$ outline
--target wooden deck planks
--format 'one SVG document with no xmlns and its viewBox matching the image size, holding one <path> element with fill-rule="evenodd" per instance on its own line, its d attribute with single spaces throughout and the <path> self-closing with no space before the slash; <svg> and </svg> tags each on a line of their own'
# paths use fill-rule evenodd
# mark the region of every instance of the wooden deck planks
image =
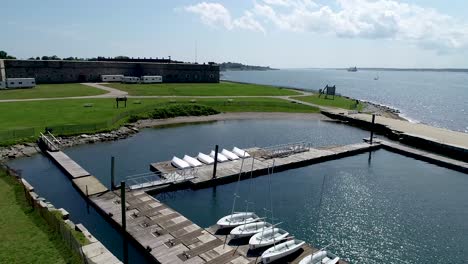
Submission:
<svg viewBox="0 0 468 264">
<path fill-rule="evenodd" d="M 47 151 L 48 155 L 58 164 L 73 178 L 77 178 L 81 177 L 88 176 L 91 174 L 85 170 L 67 155 L 63 152 L 61 151 L 53 152 Z"/>
</svg>

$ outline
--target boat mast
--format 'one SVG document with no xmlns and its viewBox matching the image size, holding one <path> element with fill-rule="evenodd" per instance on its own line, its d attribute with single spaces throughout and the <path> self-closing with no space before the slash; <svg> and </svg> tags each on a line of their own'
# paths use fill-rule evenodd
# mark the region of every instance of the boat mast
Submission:
<svg viewBox="0 0 468 264">
<path fill-rule="evenodd" d="M 271 212 L 272 222 L 274 225 L 274 220 L 273 205 L 272 198 L 271 181 L 271 177 L 274 171 L 275 161 L 275 159 L 274 158 L 271 170 L 271 173 L 269 175 L 269 186 L 270 204 Z M 276 247 L 275 233 L 275 229 L 274 227 L 272 231 L 273 237 L 274 247 Z"/>
<path fill-rule="evenodd" d="M 231 220 L 232 222 L 233 215 L 234 213 L 236 200 L 239 196 L 238 197 L 237 193 L 239 189 L 239 183 L 241 178 L 242 168 L 243 170 L 244 159 L 242 159 L 241 167 L 239 172 L 237 184 L 236 182 L 236 188 L 234 193 L 233 204 L 231 212 Z"/>
</svg>

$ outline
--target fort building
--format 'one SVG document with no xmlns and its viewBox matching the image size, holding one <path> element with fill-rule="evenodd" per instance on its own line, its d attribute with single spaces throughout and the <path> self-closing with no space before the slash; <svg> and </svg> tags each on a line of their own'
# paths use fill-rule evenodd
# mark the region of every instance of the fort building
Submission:
<svg viewBox="0 0 468 264">
<path fill-rule="evenodd" d="M 184 82 L 191 83 L 215 83 L 219 82 L 219 66 L 213 63 L 205 64 L 198 64 L 174 62 L 166 62 L 168 63 L 136 61 L 135 62 L 109 61 L 78 61 L 56 60 L 0 60 L 0 80 L 4 80 L 7 78 L 35 78 L 36 83 L 62 83 L 85 82 L 101 82 L 101 75 L 120 75 L 141 77 L 144 76 L 161 76 L 163 82 L 174 83 L 180 83 Z"/>
</svg>

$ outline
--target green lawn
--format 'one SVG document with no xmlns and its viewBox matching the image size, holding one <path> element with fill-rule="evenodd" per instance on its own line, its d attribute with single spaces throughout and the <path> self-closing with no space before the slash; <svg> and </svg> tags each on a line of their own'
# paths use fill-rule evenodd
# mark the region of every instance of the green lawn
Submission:
<svg viewBox="0 0 468 264">
<path fill-rule="evenodd" d="M 0 263 L 79 263 L 79 259 L 70 252 L 64 245 L 60 237 L 50 230 L 46 222 L 42 219 L 38 213 L 30 209 L 25 199 L 22 187 L 2 170 L 0 170 L 0 207 L 2 211 L 0 215 Z"/>
<path fill-rule="evenodd" d="M 127 84 L 115 83 L 105 84 L 107 86 L 121 90 L 126 91 L 131 95 L 135 95 L 148 96 L 152 95 L 157 96 L 272 96 L 293 95 L 297 95 L 301 94 L 296 91 L 288 89 L 262 85 L 233 83 L 231 82 L 221 82 L 219 83 L 172 83 L 150 84 Z"/>
<path fill-rule="evenodd" d="M 351 110 L 356 110 L 360 111 L 364 107 L 363 103 L 360 103 L 356 106 L 355 100 L 350 99 L 340 96 L 335 96 L 333 100 L 329 95 L 328 99 L 325 99 L 323 94 L 320 99 L 317 94 L 316 94 L 309 96 L 297 97 L 293 97 L 294 99 L 319 105 L 346 109 Z"/>
<path fill-rule="evenodd" d="M 161 104 L 180 103 L 195 103 L 210 106 L 221 112 L 287 112 L 318 113 L 317 108 L 273 98 L 237 98 L 233 99 L 217 98 L 206 98 L 200 99 L 184 98 L 172 99 L 166 98 L 128 99 L 127 108 L 115 108 L 115 99 L 77 99 L 19 102 L 0 103 L 0 119 L 2 123 L 0 130 L 0 144 L 7 145 L 23 140 L 30 141 L 47 127 L 76 125 L 80 126 L 78 131 L 74 128 L 64 134 L 88 133 L 115 128 L 125 122 L 130 113 L 147 111 Z M 105 125 L 111 119 L 118 121 L 112 125 Z M 20 129 L 27 129 L 21 133 Z M 15 135 L 11 136 L 14 130 Z M 104 123 L 104 125 L 94 125 Z"/>
<path fill-rule="evenodd" d="M 33 88 L 25 89 L 0 90 L 0 100 L 5 99 L 20 99 L 43 98 L 73 97 L 76 96 L 85 96 L 105 94 L 106 91 L 84 85 L 76 83 L 71 83 L 67 84 L 40 84 Z"/>
</svg>

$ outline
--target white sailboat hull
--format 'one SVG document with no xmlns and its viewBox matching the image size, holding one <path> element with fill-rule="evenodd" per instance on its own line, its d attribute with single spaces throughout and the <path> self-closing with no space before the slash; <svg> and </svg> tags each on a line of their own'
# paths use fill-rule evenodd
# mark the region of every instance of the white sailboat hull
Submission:
<svg viewBox="0 0 468 264">
<path fill-rule="evenodd" d="M 249 247 L 250 249 L 254 249 L 268 246 L 272 245 L 276 242 L 279 242 L 285 239 L 289 234 L 288 232 L 282 229 L 276 228 L 272 228 L 265 230 L 252 236 L 249 241 Z"/>
<path fill-rule="evenodd" d="M 233 229 L 230 233 L 231 238 L 235 239 L 239 238 L 248 237 L 252 236 L 260 232 L 264 229 L 271 228 L 272 226 L 271 224 L 267 222 L 261 221 L 262 222 L 257 222 L 246 224 L 241 225 Z"/>
<path fill-rule="evenodd" d="M 191 167 L 190 164 L 183 160 L 175 156 L 174 156 L 172 160 L 171 159 L 171 164 L 177 168 L 180 169 L 186 169 Z"/>
<path fill-rule="evenodd" d="M 250 157 L 250 154 L 245 151 L 245 150 L 235 147 L 234 147 L 232 151 L 233 153 L 242 158 L 245 158 Z"/>
<path fill-rule="evenodd" d="M 305 243 L 304 241 L 293 239 L 295 240 L 290 240 L 276 245 L 268 249 L 261 255 L 262 263 L 269 263 L 277 260 L 287 256 L 301 249 L 302 247 Z"/>
<path fill-rule="evenodd" d="M 228 161 L 228 158 L 222 154 L 218 152 L 217 157 L 218 162 L 223 162 Z M 215 158 L 215 152 L 213 149 L 210 153 L 210 157 Z"/>
<path fill-rule="evenodd" d="M 183 158 L 183 160 L 193 167 L 197 167 L 202 166 L 202 163 L 200 162 L 196 159 L 190 156 L 186 155 Z"/>
<path fill-rule="evenodd" d="M 217 225 L 221 228 L 229 228 L 236 227 L 240 225 L 245 224 L 252 223 L 260 220 L 260 219 L 255 213 L 251 212 L 239 212 L 241 213 L 236 213 L 229 215 L 225 216 L 218 220 Z"/>
<path fill-rule="evenodd" d="M 212 164 L 214 163 L 214 159 L 208 155 L 201 153 L 199 153 L 197 157 L 198 160 L 204 163 L 210 165 L 208 164 Z"/>
<path fill-rule="evenodd" d="M 232 152 L 228 150 L 224 149 L 221 152 L 221 154 L 228 158 L 230 160 L 235 160 L 239 159 L 239 156 L 238 156 Z"/>
<path fill-rule="evenodd" d="M 317 263 L 324 264 L 335 264 L 339 262 L 340 258 L 334 254 L 331 253 L 327 251 L 322 250 L 307 256 L 298 263 L 301 264 L 319 264 Z"/>
</svg>

